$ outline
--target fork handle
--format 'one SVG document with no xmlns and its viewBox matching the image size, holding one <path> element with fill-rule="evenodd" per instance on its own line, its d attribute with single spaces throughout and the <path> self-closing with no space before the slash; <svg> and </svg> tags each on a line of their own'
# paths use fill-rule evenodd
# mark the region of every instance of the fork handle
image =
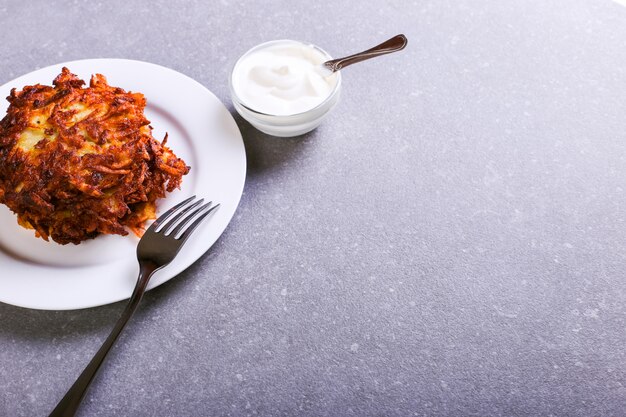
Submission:
<svg viewBox="0 0 626 417">
<path fill-rule="evenodd" d="M 140 265 L 140 271 L 137 283 L 128 303 L 113 329 L 98 351 L 69 390 L 67 392 L 49 416 L 50 417 L 70 417 L 74 416 L 85 394 L 98 371 L 118 337 L 136 310 L 146 289 L 148 283 L 151 277 L 158 268 L 154 263 L 141 262 Z"/>
</svg>

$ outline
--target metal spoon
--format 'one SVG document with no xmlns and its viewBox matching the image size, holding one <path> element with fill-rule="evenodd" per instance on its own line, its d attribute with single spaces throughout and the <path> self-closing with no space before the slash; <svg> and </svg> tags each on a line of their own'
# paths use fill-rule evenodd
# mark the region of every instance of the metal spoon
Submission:
<svg viewBox="0 0 626 417">
<path fill-rule="evenodd" d="M 349 65 L 363 61 L 372 58 L 398 51 L 404 49 L 408 42 L 406 36 L 402 34 L 399 34 L 380 44 L 368 50 L 345 57 L 327 61 L 320 65 L 320 73 L 324 76 L 328 76 L 337 71 Z"/>
</svg>

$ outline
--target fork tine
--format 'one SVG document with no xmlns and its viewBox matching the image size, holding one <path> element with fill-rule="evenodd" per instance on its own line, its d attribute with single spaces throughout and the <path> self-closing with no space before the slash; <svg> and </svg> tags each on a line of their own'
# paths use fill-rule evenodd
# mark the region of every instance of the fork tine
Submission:
<svg viewBox="0 0 626 417">
<path fill-rule="evenodd" d="M 148 230 L 153 231 L 158 227 L 173 214 L 179 209 L 197 197 L 194 195 L 177 204 L 171 208 L 163 214 L 156 219 L 148 229 Z"/>
<path fill-rule="evenodd" d="M 198 200 L 180 210 L 178 210 L 174 217 L 173 217 L 165 223 L 163 225 L 160 229 L 157 229 L 157 232 L 162 232 L 165 234 L 169 234 L 169 233 L 177 222 L 184 217 L 187 213 L 191 211 L 193 212 L 195 208 L 203 203 L 204 197 Z"/>
<path fill-rule="evenodd" d="M 197 208 L 185 216 L 185 218 L 180 221 L 172 230 L 168 232 L 169 236 L 176 237 L 194 217 L 212 204 L 212 201 L 209 202 Z"/>
<path fill-rule="evenodd" d="M 178 239 L 184 242 L 191 234 L 202 222 L 207 216 L 218 208 L 220 205 L 219 203 L 212 207 L 211 207 L 195 219 L 195 221 L 185 230 L 182 233 Z"/>
</svg>

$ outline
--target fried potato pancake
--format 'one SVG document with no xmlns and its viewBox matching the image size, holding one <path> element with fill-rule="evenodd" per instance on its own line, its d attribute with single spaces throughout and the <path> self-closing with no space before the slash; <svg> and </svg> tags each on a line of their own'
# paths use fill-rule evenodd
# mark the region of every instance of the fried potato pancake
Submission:
<svg viewBox="0 0 626 417">
<path fill-rule="evenodd" d="M 149 122 L 144 115 L 146 100 L 143 94 L 109 86 L 105 77 L 99 74 L 92 75 L 89 87 L 84 88 L 85 83 L 64 67 L 53 83 L 53 87 L 37 84 L 18 91 L 14 88 L 7 99 L 10 104 L 5 117 L 0 122 L 0 201 L 17 214 L 18 223 L 24 227 L 34 229 L 36 235 L 48 241 L 50 237 L 59 244 L 77 243 L 104 234 L 128 235 L 128 228 L 138 235 L 143 233 L 143 225 L 146 220 L 155 218 L 157 200 L 180 186 L 183 176 L 191 169 L 166 146 L 167 133 L 162 143 L 153 138 Z"/>
</svg>

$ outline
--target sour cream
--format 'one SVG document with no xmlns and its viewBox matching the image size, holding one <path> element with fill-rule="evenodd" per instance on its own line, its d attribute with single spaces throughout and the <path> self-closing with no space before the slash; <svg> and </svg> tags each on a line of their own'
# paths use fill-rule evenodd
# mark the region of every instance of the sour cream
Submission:
<svg viewBox="0 0 626 417">
<path fill-rule="evenodd" d="M 234 68 L 231 77 L 231 86 L 240 103 L 251 110 L 268 115 L 285 116 L 301 114 L 317 107 L 329 98 L 335 91 L 338 81 L 338 73 L 324 78 L 318 67 L 324 62 L 331 59 L 324 51 L 312 45 L 290 40 L 282 40 L 267 43 L 251 50 L 239 59 Z"/>
</svg>

